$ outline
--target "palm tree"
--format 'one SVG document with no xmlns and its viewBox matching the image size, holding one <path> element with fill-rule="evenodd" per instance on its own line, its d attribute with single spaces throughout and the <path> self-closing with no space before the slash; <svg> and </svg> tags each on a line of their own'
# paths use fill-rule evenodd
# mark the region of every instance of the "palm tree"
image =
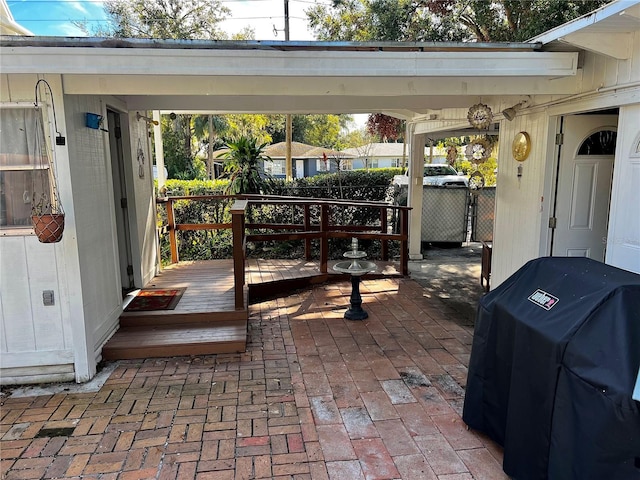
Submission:
<svg viewBox="0 0 640 480">
<path fill-rule="evenodd" d="M 271 158 L 263 153 L 267 143 L 259 144 L 256 138 L 242 136 L 237 141 L 227 143 L 228 151 L 221 157 L 225 159 L 224 173 L 229 177 L 229 184 L 227 188 L 227 194 L 250 194 L 269 193 L 272 189 L 272 177 L 264 172 L 263 166 L 265 161 L 271 161 Z"/>
</svg>

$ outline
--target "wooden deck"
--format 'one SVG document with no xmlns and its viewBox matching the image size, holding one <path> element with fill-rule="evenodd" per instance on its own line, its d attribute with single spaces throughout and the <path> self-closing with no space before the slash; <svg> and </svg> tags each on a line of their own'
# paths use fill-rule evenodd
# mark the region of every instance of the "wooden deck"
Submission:
<svg viewBox="0 0 640 480">
<path fill-rule="evenodd" d="M 328 273 L 322 274 L 318 263 L 301 260 L 264 260 L 248 259 L 246 265 L 245 308 L 236 310 L 233 272 L 233 260 L 182 262 L 168 266 L 145 287 L 168 288 L 187 287 L 175 309 L 147 312 L 124 312 L 120 318 L 120 330 L 103 346 L 102 355 L 105 360 L 241 352 L 245 350 L 248 313 L 248 303 L 262 298 L 285 295 L 289 292 L 327 281 L 346 279 L 344 275 L 333 272 L 332 266 L 334 262 L 329 264 Z M 377 262 L 377 271 L 372 275 L 400 275 L 392 262 Z"/>
</svg>

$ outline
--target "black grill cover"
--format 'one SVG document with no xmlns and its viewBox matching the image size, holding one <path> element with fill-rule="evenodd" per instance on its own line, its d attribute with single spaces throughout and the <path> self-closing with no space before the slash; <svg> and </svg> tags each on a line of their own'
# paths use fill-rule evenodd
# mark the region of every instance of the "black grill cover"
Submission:
<svg viewBox="0 0 640 480">
<path fill-rule="evenodd" d="M 463 414 L 463 420 L 472 428 L 483 432 L 504 447 L 503 470 L 516 480 L 542 479 L 557 480 L 623 480 L 640 479 L 640 404 L 631 397 L 640 366 L 640 276 L 585 258 L 552 257 L 530 261 L 502 284 L 481 299 L 476 320 Z"/>
</svg>

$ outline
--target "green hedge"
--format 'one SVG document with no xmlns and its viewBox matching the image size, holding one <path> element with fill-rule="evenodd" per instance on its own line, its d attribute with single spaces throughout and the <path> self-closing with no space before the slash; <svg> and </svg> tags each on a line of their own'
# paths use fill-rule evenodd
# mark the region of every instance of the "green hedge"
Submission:
<svg viewBox="0 0 640 480">
<path fill-rule="evenodd" d="M 401 169 L 373 169 L 368 171 L 360 170 L 325 174 L 290 181 L 276 180 L 273 194 L 298 198 L 319 198 L 361 201 L 390 202 L 393 189 L 390 187 L 393 176 L 401 173 Z M 178 250 L 180 260 L 199 260 L 232 258 L 232 235 L 230 230 L 214 231 L 178 231 Z M 209 202 L 183 200 L 173 203 L 176 223 L 231 223 L 231 217 L 229 211 L 232 200 Z M 303 209 L 285 205 L 253 205 L 247 215 L 247 223 L 270 223 L 303 224 Z M 223 195 L 227 184 L 226 180 L 205 181 L 195 180 L 167 180 L 165 193 L 170 196 L 199 195 Z M 247 244 L 248 257 L 271 258 L 303 258 L 303 241 L 263 242 L 257 244 Z M 331 215 L 339 222 L 346 225 L 379 225 L 379 210 L 348 206 L 342 207 L 332 207 Z M 350 240 L 330 240 L 330 258 L 339 258 L 350 246 Z M 169 236 L 165 235 L 161 240 L 163 264 L 170 262 Z M 379 242 L 366 241 L 361 244 L 371 257 L 380 252 Z M 162 224 L 166 223 L 166 210 L 161 204 L 158 209 L 158 221 Z M 311 208 L 312 221 L 317 224 L 320 217 L 320 208 Z M 319 243 L 313 240 L 314 257 L 318 257 Z M 268 233 L 269 229 L 257 231 L 251 233 Z"/>
</svg>

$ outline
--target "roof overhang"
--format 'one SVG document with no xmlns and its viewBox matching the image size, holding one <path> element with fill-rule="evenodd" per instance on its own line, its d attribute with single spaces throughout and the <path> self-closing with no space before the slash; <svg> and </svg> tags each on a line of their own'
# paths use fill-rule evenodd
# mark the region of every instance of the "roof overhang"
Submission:
<svg viewBox="0 0 640 480">
<path fill-rule="evenodd" d="M 135 40 L 34 38 L 2 37 L 1 42 L 0 70 L 6 74 L 61 74 L 66 94 L 90 95 L 95 94 L 122 97 L 131 109 L 148 110 L 152 109 L 217 113 L 363 113 L 384 111 L 408 119 L 437 108 L 467 106 L 480 99 L 531 94 L 572 94 L 577 92 L 578 53 L 572 52 L 544 52 L 535 44 L 399 43 L 270 42 L 139 41 Z"/>
<path fill-rule="evenodd" d="M 17 23 L 13 17 L 9 8 L 5 0 L 0 0 L 0 35 L 33 35 L 33 33 L 28 30 Z"/>
<path fill-rule="evenodd" d="M 619 59 L 623 61 L 632 57 L 634 45 L 634 36 L 640 29 L 640 0 L 618 0 L 602 7 L 589 14 L 562 25 L 530 40 L 531 43 L 544 45 L 545 50 L 561 50 L 565 48 L 574 49 L 578 48 Z"/>
</svg>

